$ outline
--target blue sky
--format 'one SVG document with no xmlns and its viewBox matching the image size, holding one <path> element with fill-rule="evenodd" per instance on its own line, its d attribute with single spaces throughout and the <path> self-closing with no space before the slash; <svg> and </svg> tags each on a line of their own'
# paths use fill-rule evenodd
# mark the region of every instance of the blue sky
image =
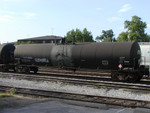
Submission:
<svg viewBox="0 0 150 113">
<path fill-rule="evenodd" d="M 102 30 L 107 30 L 112 29 L 114 32 L 116 38 L 121 32 L 126 31 L 124 28 L 124 20 L 131 20 L 134 15 L 142 18 L 142 21 L 147 23 L 146 33 L 150 34 L 150 18 L 149 14 L 150 8 L 150 0 L 0 0 L 0 43 L 3 43 L 15 41 L 18 39 L 28 38 L 41 36 L 50 35 L 64 36 L 69 31 L 78 28 L 82 30 L 86 27 L 88 31 L 91 31 L 94 38 L 97 36 L 101 35 Z"/>
</svg>

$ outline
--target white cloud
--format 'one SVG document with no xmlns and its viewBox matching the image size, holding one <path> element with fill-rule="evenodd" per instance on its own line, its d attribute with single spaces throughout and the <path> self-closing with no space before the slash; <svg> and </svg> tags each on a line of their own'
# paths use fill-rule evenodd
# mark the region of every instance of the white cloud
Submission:
<svg viewBox="0 0 150 113">
<path fill-rule="evenodd" d="M 150 28 L 150 24 L 147 24 L 147 28 Z"/>
<path fill-rule="evenodd" d="M 12 16 L 8 15 L 2 15 L 4 16 L 0 16 L 0 21 L 4 22 L 8 22 L 12 20 L 14 18 Z"/>
<path fill-rule="evenodd" d="M 112 17 L 106 20 L 110 21 L 108 22 L 120 21 L 123 19 L 119 17 Z"/>
<path fill-rule="evenodd" d="M 0 10 L 0 14 L 13 15 L 17 14 L 16 13 L 12 11 L 2 10 Z"/>
<path fill-rule="evenodd" d="M 13 20 L 16 14 L 15 12 L 11 11 L 4 10 L 0 10 L 0 21 L 6 22 L 11 21 Z"/>
<path fill-rule="evenodd" d="M 121 13 L 129 11 L 132 7 L 130 4 L 127 4 L 123 5 L 121 9 L 118 11 Z"/>
<path fill-rule="evenodd" d="M 27 19 L 34 19 L 36 15 L 36 13 L 29 12 L 27 12 L 25 13 L 24 14 Z"/>
<path fill-rule="evenodd" d="M 101 8 L 96 8 L 96 10 L 101 11 L 103 9 Z"/>
<path fill-rule="evenodd" d="M 11 21 L 18 18 L 22 17 L 26 19 L 35 19 L 36 15 L 36 13 L 30 12 L 26 12 L 22 13 L 24 12 L 16 13 L 18 12 L 9 11 L 5 10 L 7 11 L 3 10 L 0 10 L 0 21 L 4 21 L 2 22 L 6 21 L 5 22 Z"/>
<path fill-rule="evenodd" d="M 125 30 L 124 27 L 125 26 L 121 26 L 120 28 L 119 26 L 119 30 Z"/>
</svg>

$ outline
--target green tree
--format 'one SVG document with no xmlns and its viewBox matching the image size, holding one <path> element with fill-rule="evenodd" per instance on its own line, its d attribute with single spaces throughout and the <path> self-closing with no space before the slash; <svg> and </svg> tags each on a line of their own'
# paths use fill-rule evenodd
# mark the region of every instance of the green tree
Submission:
<svg viewBox="0 0 150 113">
<path fill-rule="evenodd" d="M 74 29 L 70 30 L 72 31 L 67 32 L 66 37 L 65 35 L 66 41 L 72 41 L 74 39 L 72 38 L 76 36 L 76 33 Z"/>
<path fill-rule="evenodd" d="M 92 32 L 90 32 L 85 28 L 84 27 L 82 34 L 83 38 L 82 36 L 83 42 L 93 42 L 94 40 L 93 41 L 93 37 L 91 33 Z"/>
<path fill-rule="evenodd" d="M 130 41 L 134 41 L 143 42 L 149 41 L 147 33 L 145 33 L 145 29 L 147 26 L 146 22 L 141 21 L 141 18 L 137 16 L 133 16 L 131 21 L 126 20 L 124 23 L 125 27 L 124 25 L 124 28 L 127 29 L 128 36 L 128 40 Z"/>
<path fill-rule="evenodd" d="M 102 31 L 102 35 L 96 37 L 96 40 L 99 40 L 103 42 L 110 42 L 114 41 L 115 37 L 114 39 L 114 34 L 112 29 L 108 30 L 105 31 L 105 30 Z"/>
<path fill-rule="evenodd" d="M 26 44 L 34 44 L 34 42 L 30 41 L 25 41 L 27 42 L 21 41 L 19 41 L 15 43 L 15 45 Z"/>
<path fill-rule="evenodd" d="M 82 32 L 80 29 L 75 29 L 77 30 L 72 29 L 72 30 L 67 32 L 66 37 L 65 35 L 66 41 L 69 41 L 67 42 L 72 41 L 73 41 L 73 38 L 75 38 L 75 42 L 93 42 L 94 40 L 93 41 L 93 37 L 91 33 L 92 32 L 89 32 L 85 27 Z"/>
<path fill-rule="evenodd" d="M 123 32 L 121 33 L 120 33 L 117 39 L 118 42 L 121 42 L 128 41 L 128 32 Z"/>
</svg>

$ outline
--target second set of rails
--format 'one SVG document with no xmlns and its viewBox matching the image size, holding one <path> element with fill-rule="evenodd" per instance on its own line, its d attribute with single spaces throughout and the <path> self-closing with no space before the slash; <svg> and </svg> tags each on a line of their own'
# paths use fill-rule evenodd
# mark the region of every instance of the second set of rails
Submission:
<svg viewBox="0 0 150 113">
<path fill-rule="evenodd" d="M 50 81 L 56 82 L 60 82 L 65 84 L 69 84 L 81 86 L 95 87 L 97 88 L 118 89 L 129 90 L 127 91 L 137 92 L 150 93 L 150 81 L 148 80 L 142 80 L 141 83 L 132 83 L 116 82 L 112 82 L 110 77 L 104 77 L 89 75 L 68 74 L 43 72 L 42 71 L 36 74 L 31 74 L 11 73 L 5 73 L 1 72 L 0 75 L 1 78 L 10 78 L 8 79 L 15 78 L 21 80 L 21 79 L 26 80 L 35 81 L 52 82 Z M 41 89 L 27 88 L 23 87 L 7 86 L 0 85 L 2 92 L 4 92 L 8 90 L 9 89 L 14 88 L 16 94 L 20 94 L 27 95 L 36 96 L 56 98 L 71 100 L 82 101 L 84 102 L 97 103 L 112 105 L 122 106 L 127 107 L 139 107 L 150 108 L 150 102 L 145 100 L 141 100 L 127 99 L 110 97 L 100 96 L 83 94 L 71 93 L 57 91 L 53 91 Z"/>
</svg>

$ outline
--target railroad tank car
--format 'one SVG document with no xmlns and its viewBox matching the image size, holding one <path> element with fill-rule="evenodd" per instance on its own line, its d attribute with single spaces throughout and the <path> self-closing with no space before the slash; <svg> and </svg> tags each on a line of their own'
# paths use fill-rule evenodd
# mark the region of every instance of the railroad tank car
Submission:
<svg viewBox="0 0 150 113">
<path fill-rule="evenodd" d="M 145 72 L 145 67 L 140 68 L 140 59 L 141 55 L 140 48 L 137 42 L 106 42 L 102 43 L 91 43 L 71 44 L 28 44 L 18 45 L 15 51 L 15 57 L 21 59 L 21 62 L 27 63 L 28 62 L 34 64 L 42 64 L 54 66 L 72 68 L 76 69 L 78 68 L 97 69 L 106 69 L 111 70 L 112 75 L 112 79 L 115 80 L 131 81 L 131 82 L 135 81 L 140 80 Z"/>
<path fill-rule="evenodd" d="M 8 44 L 4 44 L 0 45 L 0 71 L 5 72 L 11 71 L 15 71 L 15 73 L 17 69 L 18 72 L 29 73 L 27 72 L 33 71 L 35 74 L 38 70 L 38 67 L 33 65 L 26 65 L 28 64 L 23 65 L 17 62 L 16 61 L 14 57 L 14 52 L 16 48 L 13 44 L 6 43 Z"/>
</svg>

